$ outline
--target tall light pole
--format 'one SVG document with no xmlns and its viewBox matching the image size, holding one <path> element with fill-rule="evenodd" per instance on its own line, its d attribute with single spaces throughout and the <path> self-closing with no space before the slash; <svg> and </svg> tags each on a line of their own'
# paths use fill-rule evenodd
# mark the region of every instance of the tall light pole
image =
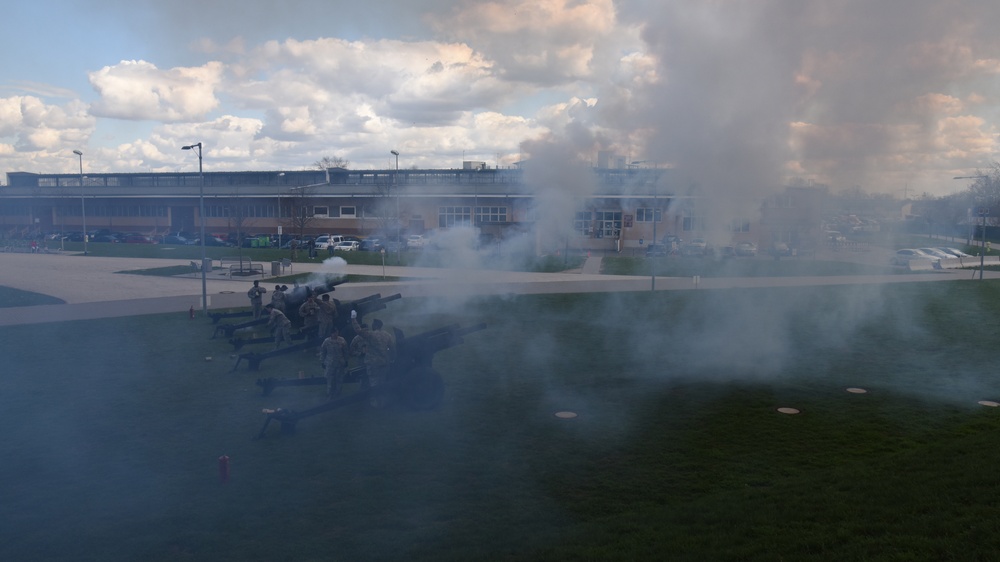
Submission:
<svg viewBox="0 0 1000 562">
<path fill-rule="evenodd" d="M 283 231 L 281 219 L 281 188 L 280 184 L 281 180 L 279 180 L 279 185 L 277 191 L 278 195 L 277 200 L 277 210 L 276 217 L 278 237 L 278 249 L 280 250 L 282 243 L 282 237 Z M 285 172 L 281 172 L 277 174 L 279 178 L 285 176 Z"/>
<path fill-rule="evenodd" d="M 202 143 L 199 142 L 195 144 L 183 146 L 182 150 L 190 150 L 197 149 L 197 153 L 199 162 L 199 205 L 200 227 L 201 263 L 202 295 L 202 313 L 207 315 L 207 284 L 206 277 L 207 273 L 206 269 L 205 222 L 204 197 L 204 181 L 202 151 Z"/>
<path fill-rule="evenodd" d="M 400 237 L 401 219 L 399 211 L 399 191 L 398 180 L 399 158 L 400 153 L 394 149 L 390 153 L 395 156 L 395 170 L 393 183 L 396 193 L 396 214 L 397 236 L 396 244 L 397 246 L 397 262 L 399 262 L 402 243 Z"/>
<path fill-rule="evenodd" d="M 657 184 L 654 184 L 653 189 L 654 189 L 653 198 L 654 203 L 652 211 L 653 227 L 653 237 L 651 244 L 654 249 L 652 260 L 650 260 L 651 266 L 651 291 L 656 291 L 656 266 L 657 260 L 655 259 L 657 239 L 657 226 L 658 204 L 657 196 L 658 194 Z"/>
<path fill-rule="evenodd" d="M 81 203 L 82 223 L 84 247 L 84 255 L 88 255 L 88 234 L 86 224 L 86 222 L 84 188 L 84 179 L 82 163 L 83 152 L 79 150 L 75 150 L 72 152 L 79 157 L 80 183 L 81 191 Z"/>
<path fill-rule="evenodd" d="M 981 259 L 979 279 L 983 280 L 986 246 L 986 217 L 989 213 L 989 207 L 981 205 L 977 207 L 977 214 L 982 217 L 982 225 L 981 248 L 980 253 Z M 952 179 L 967 179 L 988 180 L 990 176 L 982 175 L 978 175 L 974 176 L 958 176 Z"/>
</svg>

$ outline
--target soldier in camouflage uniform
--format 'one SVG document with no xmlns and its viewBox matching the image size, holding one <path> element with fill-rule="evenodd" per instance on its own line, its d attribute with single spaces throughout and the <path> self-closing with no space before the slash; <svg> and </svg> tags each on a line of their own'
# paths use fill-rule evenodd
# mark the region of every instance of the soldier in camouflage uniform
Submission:
<svg viewBox="0 0 1000 562">
<path fill-rule="evenodd" d="M 284 313 L 279 310 L 270 303 L 264 308 L 268 311 L 269 317 L 267 327 L 274 330 L 275 344 L 275 349 L 279 349 L 282 342 L 287 342 L 291 345 L 291 340 L 290 327 L 291 323 Z"/>
<path fill-rule="evenodd" d="M 348 362 L 348 348 L 346 340 L 339 335 L 339 331 L 334 326 L 330 335 L 321 343 L 321 363 L 324 367 L 327 380 L 327 394 L 330 399 L 334 398 L 340 394 L 342 383 Z"/>
<path fill-rule="evenodd" d="M 266 293 L 266 289 L 259 286 L 259 281 L 255 280 L 253 283 L 253 287 L 249 290 L 247 294 L 250 299 L 252 308 L 253 316 L 255 320 L 260 318 L 262 311 L 262 295 Z"/>
<path fill-rule="evenodd" d="M 379 393 L 378 387 L 385 384 L 391 362 L 395 355 L 395 340 L 390 334 L 382 329 L 382 322 L 377 319 L 372 322 L 372 329 L 368 329 L 357 322 L 357 311 L 352 311 L 352 326 L 356 333 L 363 338 L 366 345 L 366 350 L 364 355 L 368 381 L 373 390 L 371 404 L 376 407 L 384 407 L 386 403 L 386 395 Z"/>
<path fill-rule="evenodd" d="M 306 301 L 302 303 L 298 311 L 299 315 L 303 320 L 303 330 L 308 340 L 316 338 L 318 334 L 320 308 L 316 300 L 314 295 L 310 295 Z"/>
<path fill-rule="evenodd" d="M 276 285 L 271 297 L 271 303 L 275 308 L 279 310 L 283 313 L 286 312 L 286 308 L 285 299 L 286 295 L 281 286 L 280 285 Z"/>
<path fill-rule="evenodd" d="M 325 338 L 332 333 L 338 313 L 335 301 L 331 301 L 328 294 L 323 294 L 318 304 L 320 308 L 319 313 L 319 338 Z"/>
</svg>

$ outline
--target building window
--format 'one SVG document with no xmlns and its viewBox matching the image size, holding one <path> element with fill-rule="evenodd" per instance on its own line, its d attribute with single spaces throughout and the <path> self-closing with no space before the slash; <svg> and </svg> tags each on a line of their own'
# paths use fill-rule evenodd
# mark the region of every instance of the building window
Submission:
<svg viewBox="0 0 1000 562">
<path fill-rule="evenodd" d="M 575 214 L 574 223 L 573 227 L 575 231 L 585 236 L 589 236 L 592 232 L 593 224 L 592 225 L 593 217 L 593 213 L 590 211 L 580 211 Z"/>
<path fill-rule="evenodd" d="M 356 206 L 341 206 L 339 209 L 339 216 L 342 218 L 352 218 L 356 217 Z"/>
<path fill-rule="evenodd" d="M 472 212 L 472 208 L 468 206 L 443 206 L 439 208 L 439 228 L 448 228 L 458 226 L 467 226 L 471 224 Z"/>
<path fill-rule="evenodd" d="M 205 205 L 205 217 L 226 218 L 230 216 L 230 207 L 226 205 Z"/>
<path fill-rule="evenodd" d="M 683 219 L 683 230 L 687 232 L 697 231 L 701 231 L 705 230 L 706 221 L 705 217 L 695 216 L 685 216 Z"/>
<path fill-rule="evenodd" d="M 620 233 L 622 226 L 622 212 L 620 211 L 595 211 L 595 229 L 594 233 L 595 237 L 600 238 L 609 237 L 607 238 L 617 237 Z"/>
<path fill-rule="evenodd" d="M 313 206 L 313 217 L 329 217 L 329 208 L 326 206 Z"/>
<path fill-rule="evenodd" d="M 662 210 L 658 208 L 655 209 L 651 208 L 638 208 L 636 211 L 636 222 L 643 222 L 662 222 Z"/>
<path fill-rule="evenodd" d="M 487 207 L 475 207 L 475 224 L 492 223 L 504 223 L 508 222 L 507 215 L 508 212 L 506 207 Z"/>
</svg>

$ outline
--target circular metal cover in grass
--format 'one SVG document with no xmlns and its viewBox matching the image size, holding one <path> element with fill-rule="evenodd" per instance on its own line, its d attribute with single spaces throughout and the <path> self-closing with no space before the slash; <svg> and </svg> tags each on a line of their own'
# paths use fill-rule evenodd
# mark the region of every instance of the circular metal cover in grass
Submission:
<svg viewBox="0 0 1000 562">
<path fill-rule="evenodd" d="M 846 389 L 847 392 L 852 393 L 859 394 L 863 394 L 868 392 L 866 389 L 854 387 L 851 387 Z"/>
<path fill-rule="evenodd" d="M 571 419 L 577 417 L 577 415 L 575 412 L 565 411 L 559 411 L 554 414 L 556 418 L 567 419 Z"/>
<path fill-rule="evenodd" d="M 995 401 L 983 400 L 978 402 L 978 404 L 989 407 L 996 407 L 1000 406 L 1000 403 L 999 403 Z"/>
<path fill-rule="evenodd" d="M 208 356 L 206 356 L 205 359 L 206 362 L 212 361 L 212 357 Z"/>
<path fill-rule="evenodd" d="M 788 414 L 792 415 L 801 413 L 800 412 L 800 410 L 796 409 L 796 408 L 784 407 L 778 407 L 777 411 L 784 414 Z"/>
</svg>

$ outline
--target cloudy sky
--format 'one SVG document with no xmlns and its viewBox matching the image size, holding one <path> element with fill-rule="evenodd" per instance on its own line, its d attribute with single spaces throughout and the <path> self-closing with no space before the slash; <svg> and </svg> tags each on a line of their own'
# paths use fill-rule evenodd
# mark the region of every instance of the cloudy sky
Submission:
<svg viewBox="0 0 1000 562">
<path fill-rule="evenodd" d="M 5 5 L 5 31 L 0 37 L 0 172 L 75 173 L 79 164 L 72 150 L 83 150 L 85 172 L 192 171 L 197 159 L 179 146 L 203 141 L 206 171 L 304 169 L 326 156 L 346 159 L 354 169 L 394 167 L 393 149 L 400 151 L 400 167 L 459 167 L 464 159 L 508 167 L 551 146 L 593 163 L 599 150 L 611 150 L 631 160 L 674 166 L 699 183 L 748 190 L 766 189 L 796 179 L 890 194 L 946 194 L 967 186 L 950 178 L 990 166 L 996 157 L 1000 67 L 1000 2 L 993 0 L 424 0 L 357 2 L 334 0 L 239 1 L 39 0 Z"/>
</svg>

